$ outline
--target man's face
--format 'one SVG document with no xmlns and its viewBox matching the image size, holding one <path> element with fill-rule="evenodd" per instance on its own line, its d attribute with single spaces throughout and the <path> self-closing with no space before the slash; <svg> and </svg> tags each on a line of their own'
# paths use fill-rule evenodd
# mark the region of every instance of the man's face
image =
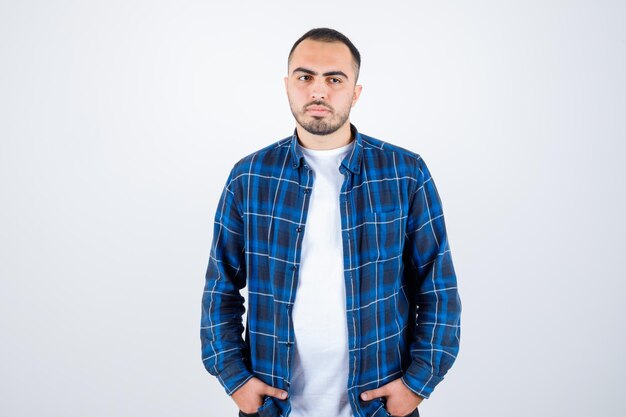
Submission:
<svg viewBox="0 0 626 417">
<path fill-rule="evenodd" d="M 328 135 L 336 131 L 344 125 L 348 120 L 351 108 L 355 105 L 361 91 L 361 85 L 355 85 L 355 71 L 353 58 L 348 47 L 340 42 L 323 42 L 306 39 L 297 46 L 292 55 L 288 70 L 288 75 L 284 80 L 291 111 L 296 120 L 307 132 L 317 135 Z"/>
</svg>

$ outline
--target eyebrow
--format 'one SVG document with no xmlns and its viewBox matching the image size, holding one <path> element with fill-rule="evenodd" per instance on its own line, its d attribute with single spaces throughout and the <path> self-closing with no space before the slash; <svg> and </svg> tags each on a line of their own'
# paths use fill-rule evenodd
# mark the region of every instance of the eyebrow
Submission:
<svg viewBox="0 0 626 417">
<path fill-rule="evenodd" d="M 298 72 L 303 72 L 312 75 L 318 75 L 318 73 L 309 69 L 304 68 L 302 67 L 298 67 L 292 71 L 292 74 Z M 349 78 L 344 72 L 340 71 L 336 70 L 338 71 L 332 71 L 326 72 L 321 75 L 325 76 L 329 76 L 338 75 L 342 76 L 347 79 L 349 79 Z"/>
</svg>

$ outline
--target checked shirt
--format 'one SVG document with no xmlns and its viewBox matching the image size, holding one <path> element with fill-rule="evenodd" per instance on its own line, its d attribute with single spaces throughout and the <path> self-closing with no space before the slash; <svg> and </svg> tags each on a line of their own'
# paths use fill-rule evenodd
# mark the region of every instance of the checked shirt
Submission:
<svg viewBox="0 0 626 417">
<path fill-rule="evenodd" d="M 349 351 L 348 395 L 355 417 L 388 417 L 382 400 L 362 401 L 358 394 L 400 378 L 408 388 L 426 399 L 454 363 L 459 350 L 461 304 L 439 195 L 432 177 L 423 159 L 416 153 L 361 133 L 350 124 L 355 145 L 338 168 L 345 178 L 338 198 L 340 203 Z M 208 372 L 216 377 L 229 395 L 254 376 L 274 387 L 289 391 L 294 353 L 294 332 L 291 315 L 296 293 L 303 235 L 306 231 L 307 209 L 315 177 L 297 146 L 297 131 L 293 134 L 240 159 L 230 170 L 215 213 L 212 241 L 202 299 L 200 334 L 203 364 Z M 259 410 L 261 417 L 287 416 L 291 409 L 289 399 L 281 400 L 268 396 Z M 241 292 L 247 286 L 248 293 L 247 310 Z M 247 311 L 246 326 L 242 321 Z"/>
</svg>

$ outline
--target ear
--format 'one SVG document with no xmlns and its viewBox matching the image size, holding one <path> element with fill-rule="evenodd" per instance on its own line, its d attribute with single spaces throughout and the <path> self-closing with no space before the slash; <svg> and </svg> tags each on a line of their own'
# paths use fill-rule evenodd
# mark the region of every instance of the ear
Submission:
<svg viewBox="0 0 626 417">
<path fill-rule="evenodd" d="M 288 90 L 288 78 L 286 75 L 284 78 L 285 91 L 287 92 Z"/>
<path fill-rule="evenodd" d="M 354 107 L 360 96 L 362 89 L 362 85 L 357 84 L 354 89 L 351 108 L 352 107 Z"/>
</svg>

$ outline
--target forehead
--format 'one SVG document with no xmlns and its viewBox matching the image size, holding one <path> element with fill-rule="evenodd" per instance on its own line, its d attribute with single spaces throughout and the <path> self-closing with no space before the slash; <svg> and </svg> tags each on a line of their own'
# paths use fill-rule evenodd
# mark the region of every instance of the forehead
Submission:
<svg viewBox="0 0 626 417">
<path fill-rule="evenodd" d="M 298 67 L 303 67 L 314 70 L 325 71 L 340 70 L 348 73 L 353 73 L 353 61 L 351 53 L 348 47 L 344 44 L 340 42 L 324 42 L 306 39 L 297 46 L 292 55 L 289 67 L 289 70 Z"/>
</svg>

